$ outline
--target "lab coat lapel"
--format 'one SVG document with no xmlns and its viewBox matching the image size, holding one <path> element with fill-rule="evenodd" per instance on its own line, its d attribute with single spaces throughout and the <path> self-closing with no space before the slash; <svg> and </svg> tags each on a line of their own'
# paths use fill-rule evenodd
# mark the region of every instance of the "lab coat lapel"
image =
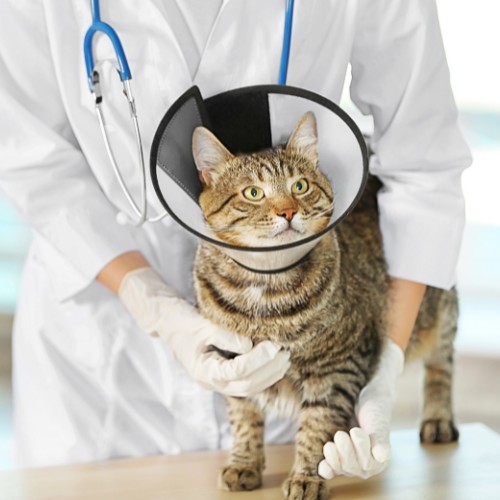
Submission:
<svg viewBox="0 0 500 500">
<path fill-rule="evenodd" d="M 166 97 L 166 103 L 172 103 L 172 96 L 179 95 L 192 84 L 192 79 L 188 63 L 186 60 L 186 52 L 182 50 L 180 43 L 182 42 L 173 31 L 168 13 L 160 0 L 152 0 L 145 3 L 151 11 L 150 21 L 152 24 L 151 29 L 157 30 L 157 36 L 150 37 L 150 43 L 154 45 L 156 63 L 161 90 L 161 94 Z M 165 49 L 168 49 L 169 56 L 166 56 Z M 175 74 L 175 79 L 170 77 Z M 191 50 L 187 53 L 191 54 Z"/>
<path fill-rule="evenodd" d="M 284 3 L 266 0 L 226 0 L 223 5 L 210 35 L 197 72 L 194 78 L 194 83 L 200 86 L 204 95 L 209 96 L 229 89 L 247 85 L 276 83 L 278 75 L 282 41 L 284 10 Z"/>
<path fill-rule="evenodd" d="M 219 29 L 221 17 L 223 19 L 225 9 L 227 6 L 230 0 L 224 0 L 214 22 L 210 31 L 207 41 L 203 50 L 199 61 L 197 70 L 193 76 L 193 83 L 196 78 L 203 60 L 207 52 L 207 48 L 211 47 L 211 40 L 213 39 L 215 30 Z"/>
</svg>

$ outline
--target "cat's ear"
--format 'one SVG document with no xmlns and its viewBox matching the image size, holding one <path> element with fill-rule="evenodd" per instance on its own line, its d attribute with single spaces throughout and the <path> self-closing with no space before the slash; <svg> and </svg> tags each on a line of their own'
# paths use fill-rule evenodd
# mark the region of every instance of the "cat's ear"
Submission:
<svg viewBox="0 0 500 500">
<path fill-rule="evenodd" d="M 300 150 L 302 154 L 303 154 L 313 162 L 317 164 L 318 158 L 318 149 L 317 145 L 318 143 L 317 124 L 315 116 L 312 112 L 308 112 L 301 117 L 301 118 L 292 133 L 288 141 L 286 148 L 287 150 L 292 149 Z"/>
<path fill-rule="evenodd" d="M 204 127 L 198 127 L 193 131 L 192 148 L 194 160 L 199 172 L 200 180 L 204 186 L 211 186 L 218 169 L 221 164 L 233 158 L 233 156 L 214 135 L 214 134 Z"/>
</svg>

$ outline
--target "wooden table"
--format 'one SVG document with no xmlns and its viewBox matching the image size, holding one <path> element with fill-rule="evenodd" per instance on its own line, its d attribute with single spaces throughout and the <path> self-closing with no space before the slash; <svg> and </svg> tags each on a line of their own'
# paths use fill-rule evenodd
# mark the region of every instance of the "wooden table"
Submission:
<svg viewBox="0 0 500 500">
<path fill-rule="evenodd" d="M 280 485 L 287 475 L 292 459 L 292 446 L 272 446 L 267 449 L 267 465 L 262 488 L 253 492 L 230 493 L 217 490 L 216 481 L 219 468 L 225 463 L 227 454 L 222 452 L 195 453 L 172 457 L 160 456 L 59 467 L 0 472 L 0 500 L 208 500 L 282 500 Z M 342 477 L 334 478 L 331 483 L 334 488 L 334 499 L 421 500 L 500 500 L 500 436 L 482 424 L 467 424 L 460 427 L 461 436 L 458 444 L 429 446 L 420 446 L 417 430 L 394 431 L 392 435 L 393 457 L 389 469 L 381 475 L 365 481 Z"/>
</svg>

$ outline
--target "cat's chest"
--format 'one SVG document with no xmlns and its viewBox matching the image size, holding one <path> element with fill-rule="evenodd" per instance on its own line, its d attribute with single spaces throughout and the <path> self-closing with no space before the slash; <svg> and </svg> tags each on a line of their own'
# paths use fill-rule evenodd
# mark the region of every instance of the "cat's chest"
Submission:
<svg viewBox="0 0 500 500">
<path fill-rule="evenodd" d="M 202 314 L 217 324 L 228 330 L 250 338 L 255 342 L 272 340 L 290 351 L 295 343 L 309 342 L 314 333 L 318 331 L 318 324 L 322 328 L 323 319 L 328 317 L 330 325 L 333 318 L 331 312 L 335 302 L 331 300 L 335 287 L 335 274 L 332 270 L 332 259 L 314 257 L 315 252 L 298 266 L 281 273 L 267 274 L 253 273 L 239 267 L 230 259 L 226 258 L 211 247 L 201 246 L 197 256 L 194 273 L 198 302 Z M 325 250 L 321 255 L 329 255 Z"/>
<path fill-rule="evenodd" d="M 238 310 L 239 330 L 251 335 L 253 341 L 282 338 L 283 330 L 287 331 L 291 334 L 302 326 L 301 314 L 292 314 L 297 308 L 297 294 L 283 289 L 278 290 L 274 287 L 261 283 L 256 283 L 244 287 L 236 293 L 229 290 L 222 292 L 226 305 L 227 318 L 231 318 L 230 311 Z"/>
<path fill-rule="evenodd" d="M 240 300 L 245 303 L 248 311 L 251 312 L 255 311 L 256 312 L 266 308 L 269 304 L 269 300 L 272 300 L 272 295 L 269 289 L 266 285 L 260 284 L 253 284 L 248 286 L 247 286 L 242 290 Z"/>
<path fill-rule="evenodd" d="M 287 284 L 278 282 L 271 276 L 257 276 L 253 280 L 244 279 L 236 272 L 232 274 L 212 273 L 205 277 L 205 287 L 212 290 L 212 295 L 217 294 L 219 298 L 218 305 L 228 314 L 235 312 L 252 320 L 265 320 L 282 314 L 295 300 L 296 294 Z"/>
</svg>

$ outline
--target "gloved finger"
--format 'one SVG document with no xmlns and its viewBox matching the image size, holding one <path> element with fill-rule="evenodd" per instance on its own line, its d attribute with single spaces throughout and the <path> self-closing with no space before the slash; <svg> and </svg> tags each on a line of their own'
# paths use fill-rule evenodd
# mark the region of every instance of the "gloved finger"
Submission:
<svg viewBox="0 0 500 500">
<path fill-rule="evenodd" d="M 219 384 L 219 391 L 231 396 L 245 397 L 253 395 L 266 389 L 283 378 L 283 377 L 290 366 L 289 353 L 284 351 L 280 351 L 275 358 L 255 372 L 241 379 L 228 381 Z"/>
<path fill-rule="evenodd" d="M 351 439 L 353 443 L 355 450 L 362 472 L 363 473 L 359 476 L 365 479 L 380 473 L 385 469 L 388 464 L 388 460 L 380 462 L 375 459 L 373 455 L 372 441 L 370 436 L 361 428 L 353 428 L 350 432 Z M 389 450 L 389 456 L 390 454 L 390 448 Z"/>
<path fill-rule="evenodd" d="M 356 410 L 356 416 L 361 428 L 365 430 L 369 434 L 378 432 L 384 428 L 390 426 L 390 419 L 392 408 L 392 401 L 387 394 L 383 394 L 381 390 L 375 390 L 375 389 L 359 398 Z M 367 385 L 363 390 L 367 389 Z"/>
<path fill-rule="evenodd" d="M 223 329 L 217 328 L 216 333 L 209 336 L 210 337 L 207 341 L 207 348 L 210 344 L 221 350 L 227 351 L 239 354 L 249 353 L 253 347 L 252 341 L 247 337 L 241 336 Z"/>
<path fill-rule="evenodd" d="M 391 449 L 389 437 L 389 433 L 384 432 L 373 433 L 370 437 L 371 445 L 371 452 L 373 457 L 378 463 L 385 464 L 389 462 L 391 455 Z"/>
<path fill-rule="evenodd" d="M 269 341 L 265 341 L 258 344 L 248 352 L 229 360 L 218 359 L 213 356 L 208 356 L 203 363 L 212 370 L 212 378 L 225 382 L 236 380 L 245 379 L 255 372 L 263 370 L 266 365 L 276 364 L 276 368 L 282 367 L 289 358 L 289 353 L 284 351 L 280 352 L 280 347 Z"/>
<path fill-rule="evenodd" d="M 334 437 L 334 442 L 337 448 L 342 472 L 345 475 L 362 476 L 362 471 L 358 461 L 354 446 L 351 440 L 350 435 L 342 431 L 337 431 Z"/>
<path fill-rule="evenodd" d="M 325 458 L 324 460 L 323 460 L 319 463 L 318 470 L 318 475 L 324 479 L 328 480 L 333 478 L 334 477 L 334 473 L 332 469 L 329 465 Z"/>
<path fill-rule="evenodd" d="M 362 429 L 358 427 L 355 427 L 350 430 L 349 435 L 350 435 L 360 468 L 364 471 L 368 471 L 374 469 L 374 460 L 372 456 L 371 447 L 371 443 L 369 435 Z"/>
<path fill-rule="evenodd" d="M 325 444 L 323 448 L 323 452 L 325 459 L 327 463 L 330 467 L 334 475 L 342 474 L 341 464 L 336 445 L 333 441 L 330 441 Z"/>
<path fill-rule="evenodd" d="M 207 384 L 213 389 L 224 394 L 243 397 L 250 395 L 265 389 L 282 378 L 290 366 L 289 353 L 281 350 L 274 358 L 254 372 L 239 378 L 227 380 L 228 371 L 225 367 L 230 364 L 233 360 L 226 360 L 214 353 L 208 354 L 198 360 L 194 368 L 191 373 L 194 379 L 206 386 Z M 231 375 L 239 375 L 236 369 Z"/>
<path fill-rule="evenodd" d="M 361 404 L 358 410 L 357 414 L 360 427 L 369 435 L 371 442 L 371 450 L 373 458 L 381 463 L 387 462 L 390 458 L 390 445 L 389 436 L 391 408 L 392 404 L 391 400 L 386 397 L 378 396 L 368 399 Z"/>
</svg>

